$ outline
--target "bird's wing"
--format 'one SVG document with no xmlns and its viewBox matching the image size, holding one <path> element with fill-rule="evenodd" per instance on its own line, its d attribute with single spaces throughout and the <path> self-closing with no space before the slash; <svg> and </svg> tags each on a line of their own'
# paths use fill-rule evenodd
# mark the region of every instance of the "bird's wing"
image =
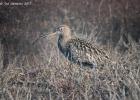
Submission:
<svg viewBox="0 0 140 100">
<path fill-rule="evenodd" d="M 108 52 L 106 52 L 102 49 L 96 46 L 94 46 L 91 44 L 83 40 L 79 39 L 72 39 L 67 43 L 71 51 L 71 53 L 73 56 L 74 57 L 79 61 L 82 62 L 90 62 L 95 64 L 100 63 L 101 63 L 105 60 L 110 58 L 109 57 L 107 53 Z"/>
<path fill-rule="evenodd" d="M 72 56 L 75 61 L 76 59 L 78 63 L 79 62 L 83 63 L 83 62 L 87 63 L 91 63 L 96 64 L 95 58 L 92 54 L 92 49 L 91 51 L 92 48 L 88 45 L 86 41 L 78 39 L 71 39 L 71 40 L 67 42 L 67 46 L 70 50 Z"/>
<path fill-rule="evenodd" d="M 96 62 L 99 63 L 104 63 L 104 61 L 109 61 L 110 59 L 110 58 L 107 51 L 103 50 L 103 49 L 96 46 L 92 47 L 92 54 L 94 54 L 96 58 Z"/>
</svg>

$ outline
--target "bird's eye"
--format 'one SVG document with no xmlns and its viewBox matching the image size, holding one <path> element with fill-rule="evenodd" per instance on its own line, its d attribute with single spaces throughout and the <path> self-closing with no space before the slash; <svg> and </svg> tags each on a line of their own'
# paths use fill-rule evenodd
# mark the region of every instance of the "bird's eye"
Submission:
<svg viewBox="0 0 140 100">
<path fill-rule="evenodd" d="M 62 27 L 58 29 L 60 30 L 61 31 L 62 31 Z"/>
</svg>

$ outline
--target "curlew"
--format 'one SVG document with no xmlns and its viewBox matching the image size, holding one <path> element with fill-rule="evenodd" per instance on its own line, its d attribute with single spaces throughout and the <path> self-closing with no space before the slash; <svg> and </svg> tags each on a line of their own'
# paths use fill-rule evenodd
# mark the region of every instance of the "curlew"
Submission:
<svg viewBox="0 0 140 100">
<path fill-rule="evenodd" d="M 104 49 L 98 48 L 98 47 L 94 45 L 94 46 L 90 43 L 86 41 L 83 39 L 78 38 L 76 37 L 72 37 L 72 35 L 70 27 L 66 25 L 60 25 L 56 30 L 54 33 L 48 35 L 51 35 L 58 34 L 58 40 L 57 44 L 59 49 L 66 58 L 71 62 L 79 65 L 88 67 L 93 68 L 100 64 L 103 64 L 105 60 L 109 59 L 109 56 L 106 54 L 108 53 L 103 50 Z M 47 36 L 43 36 L 41 37 L 45 37 Z"/>
</svg>

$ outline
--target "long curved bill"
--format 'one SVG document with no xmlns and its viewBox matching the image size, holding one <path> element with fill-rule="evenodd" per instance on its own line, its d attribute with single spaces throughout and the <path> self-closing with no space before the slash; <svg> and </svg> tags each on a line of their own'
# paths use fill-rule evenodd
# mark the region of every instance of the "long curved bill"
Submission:
<svg viewBox="0 0 140 100">
<path fill-rule="evenodd" d="M 50 37 L 56 35 L 56 32 L 48 34 L 40 34 L 40 36 L 32 43 L 33 45 L 42 38 Z"/>
<path fill-rule="evenodd" d="M 57 34 L 55 31 L 54 33 L 48 34 L 48 36 L 53 36 Z"/>
</svg>

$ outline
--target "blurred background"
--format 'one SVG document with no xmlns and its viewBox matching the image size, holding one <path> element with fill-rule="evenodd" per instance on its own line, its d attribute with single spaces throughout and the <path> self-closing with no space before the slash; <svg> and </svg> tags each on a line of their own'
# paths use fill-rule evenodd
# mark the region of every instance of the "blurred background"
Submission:
<svg viewBox="0 0 140 100">
<path fill-rule="evenodd" d="M 27 55 L 31 53 L 37 53 L 39 52 L 38 48 L 43 45 L 47 42 L 43 43 L 43 42 L 39 45 L 33 46 L 32 43 L 41 33 L 47 33 L 53 31 L 56 26 L 63 24 L 71 25 L 70 26 L 74 31 L 74 32 L 83 37 L 82 35 L 90 36 L 89 35 L 89 34 L 93 34 L 97 37 L 96 41 L 102 44 L 106 44 L 108 43 L 115 47 L 118 42 L 119 41 L 121 36 L 123 36 L 123 40 L 127 43 L 128 43 L 128 35 L 129 35 L 135 40 L 133 41 L 139 42 L 140 34 L 140 1 L 138 0 L 83 0 L 85 1 L 77 0 L 68 0 L 70 1 L 62 0 L 48 0 L 40 1 L 36 0 L 32 1 L 28 1 L 24 0 L 26 1 L 21 1 L 24 3 L 26 2 L 30 4 L 28 5 L 17 5 L 1 5 L 0 8 L 0 40 L 4 50 L 4 58 L 5 59 L 4 65 L 7 66 L 6 63 L 9 63 L 8 59 L 15 56 L 19 55 Z M 12 3 L 12 1 L 6 1 L 10 3 Z M 16 2 L 20 2 L 17 0 L 13 1 Z"/>
<path fill-rule="evenodd" d="M 30 1 L 22 0 L 24 1 L 14 0 L 15 1 L 7 0 L 3 1 L 4 2 L 18 2 L 23 3 L 27 2 L 29 5 L 0 5 L 0 37 L 1 65 L 1 69 L 4 70 L 10 67 L 14 63 L 17 68 L 23 68 L 27 70 L 34 68 L 35 69 L 39 67 L 41 62 L 49 63 L 48 59 L 52 58 L 51 62 L 56 62 L 59 58 L 55 57 L 59 55 L 57 52 L 56 41 L 57 37 L 53 39 L 40 39 L 35 45 L 31 44 L 38 38 L 40 34 L 45 33 L 47 34 L 53 31 L 58 25 L 65 24 L 69 25 L 71 27 L 72 31 L 76 36 L 81 37 L 90 41 L 91 42 L 95 42 L 100 45 L 106 46 L 107 45 L 111 46 L 111 48 L 116 49 L 116 47 L 118 52 L 123 53 L 129 49 L 130 39 L 134 41 L 139 44 L 140 42 L 140 0 L 34 0 Z M 50 51 L 55 51 L 56 53 L 50 53 Z M 51 64 L 50 66 L 56 66 Z M 54 63 L 57 64 L 59 63 Z"/>
</svg>

